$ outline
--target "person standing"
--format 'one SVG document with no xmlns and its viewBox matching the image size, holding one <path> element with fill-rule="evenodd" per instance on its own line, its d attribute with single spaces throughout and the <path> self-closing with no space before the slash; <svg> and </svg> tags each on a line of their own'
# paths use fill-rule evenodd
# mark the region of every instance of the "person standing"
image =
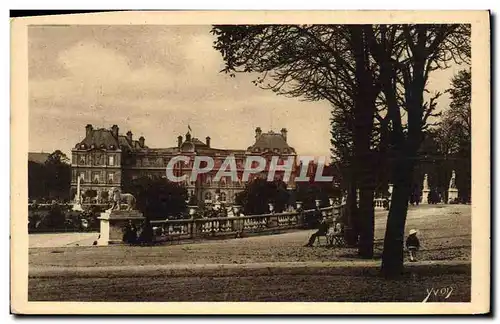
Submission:
<svg viewBox="0 0 500 324">
<path fill-rule="evenodd" d="M 419 240 L 417 236 L 418 231 L 414 229 L 410 229 L 409 235 L 406 240 L 406 246 L 409 253 L 411 263 L 416 261 L 416 253 L 419 249 L 420 248 L 420 244 Z"/>
</svg>

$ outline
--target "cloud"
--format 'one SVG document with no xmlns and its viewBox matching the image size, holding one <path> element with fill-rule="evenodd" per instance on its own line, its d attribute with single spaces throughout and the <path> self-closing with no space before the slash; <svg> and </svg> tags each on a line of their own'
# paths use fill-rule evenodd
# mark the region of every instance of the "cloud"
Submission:
<svg viewBox="0 0 500 324">
<path fill-rule="evenodd" d="M 255 127 L 260 126 L 265 131 L 272 128 L 276 131 L 285 126 L 288 130 L 288 142 L 301 154 L 328 155 L 330 147 L 329 120 L 330 105 L 325 102 L 302 102 L 295 98 L 280 97 L 271 92 L 259 89 L 250 82 L 254 76 L 240 73 L 235 79 L 219 72 L 223 67 L 222 56 L 212 47 L 213 39 L 209 26 L 35 26 L 29 28 L 29 65 L 30 151 L 62 149 L 67 152 L 84 136 L 84 126 L 89 123 L 99 127 L 109 127 L 113 124 L 118 124 L 123 132 L 130 130 L 137 136 L 144 135 L 150 147 L 164 147 L 176 145 L 177 136 L 186 132 L 187 123 L 191 125 L 197 137 L 202 139 L 210 135 L 214 147 L 244 149 L 253 143 Z M 446 76 L 430 84 L 441 91 L 450 76 L 448 71 Z"/>
</svg>

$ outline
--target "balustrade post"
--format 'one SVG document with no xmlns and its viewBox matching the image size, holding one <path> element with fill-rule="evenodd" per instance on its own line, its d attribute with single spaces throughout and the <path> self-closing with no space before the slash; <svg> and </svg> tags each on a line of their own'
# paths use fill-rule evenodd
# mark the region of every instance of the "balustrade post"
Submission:
<svg viewBox="0 0 500 324">
<path fill-rule="evenodd" d="M 196 218 L 192 217 L 188 225 L 190 226 L 189 231 L 191 240 L 192 239 L 195 237 L 195 225 L 196 227 L 195 219 Z"/>
</svg>

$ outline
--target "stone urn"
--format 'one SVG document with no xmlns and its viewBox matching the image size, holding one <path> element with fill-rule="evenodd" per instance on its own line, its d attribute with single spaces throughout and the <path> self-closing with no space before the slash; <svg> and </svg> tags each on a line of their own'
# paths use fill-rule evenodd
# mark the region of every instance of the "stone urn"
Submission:
<svg viewBox="0 0 500 324">
<path fill-rule="evenodd" d="M 269 205 L 269 209 L 270 213 L 273 213 L 274 211 L 274 204 L 272 203 L 267 204 Z"/>
<path fill-rule="evenodd" d="M 233 209 L 235 215 L 239 215 L 240 209 L 241 211 L 241 206 L 239 205 L 235 205 L 234 204 Z"/>
<path fill-rule="evenodd" d="M 192 205 L 188 205 L 190 206 L 186 206 L 188 207 L 189 214 L 192 218 L 195 215 L 197 210 L 198 206 Z"/>
<path fill-rule="evenodd" d="M 317 199 L 316 198 L 315 203 L 316 207 L 319 208 L 321 203 L 321 200 Z"/>
</svg>

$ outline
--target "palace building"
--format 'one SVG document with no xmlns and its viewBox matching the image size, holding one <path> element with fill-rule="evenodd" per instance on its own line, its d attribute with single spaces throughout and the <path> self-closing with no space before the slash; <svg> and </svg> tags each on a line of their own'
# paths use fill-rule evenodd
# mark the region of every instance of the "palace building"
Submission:
<svg viewBox="0 0 500 324">
<path fill-rule="evenodd" d="M 294 160 L 291 176 L 287 184 L 290 189 L 295 187 L 294 179 L 298 169 L 296 162 L 297 156 L 294 148 L 287 143 L 287 131 L 284 127 L 279 133 L 271 131 L 264 134 L 259 126 L 255 130 L 255 137 L 252 144 L 245 149 L 231 149 L 213 148 L 211 138 L 207 136 L 204 142 L 192 136 L 191 132 L 187 132 L 185 136 L 177 136 L 177 146 L 164 148 L 151 148 L 147 146 L 144 136 L 135 141 L 130 130 L 124 135 L 120 134 L 118 125 L 113 125 L 110 129 L 100 128 L 96 129 L 90 124 L 85 127 L 85 137 L 72 148 L 72 168 L 71 197 L 75 197 L 78 180 L 80 176 L 81 193 L 91 189 L 97 191 L 97 202 L 102 201 L 106 196 L 105 192 L 110 193 L 114 188 L 139 177 L 151 177 L 166 178 L 167 163 L 173 158 L 180 155 L 190 157 L 187 165 L 181 162 L 175 164 L 173 171 L 175 176 L 190 175 L 193 167 L 193 161 L 196 156 L 209 156 L 216 162 L 213 170 L 208 173 L 198 175 L 196 181 L 183 181 L 189 195 L 195 195 L 197 200 L 210 204 L 217 195 L 221 202 L 229 204 L 233 203 L 237 193 L 243 190 L 245 185 L 241 180 L 246 158 L 250 156 L 260 156 L 271 162 L 273 156 L 278 156 L 278 165 L 291 158 Z M 238 175 L 238 181 L 234 181 L 229 177 L 223 177 L 219 182 L 212 181 L 224 161 L 229 156 L 235 157 Z M 267 177 L 268 164 L 262 173 L 253 176 Z M 274 178 L 282 178 L 283 174 L 277 171 Z"/>
</svg>

